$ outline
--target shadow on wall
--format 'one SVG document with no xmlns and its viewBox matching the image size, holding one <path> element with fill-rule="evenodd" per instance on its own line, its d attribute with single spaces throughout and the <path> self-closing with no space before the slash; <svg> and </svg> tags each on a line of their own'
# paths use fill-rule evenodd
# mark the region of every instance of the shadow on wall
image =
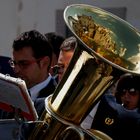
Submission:
<svg viewBox="0 0 140 140">
<path fill-rule="evenodd" d="M 5 74 L 7 74 L 13 77 L 15 77 L 15 75 L 13 69 L 10 67 L 9 60 L 12 58 L 4 56 L 0 56 L 0 73 Z"/>
</svg>

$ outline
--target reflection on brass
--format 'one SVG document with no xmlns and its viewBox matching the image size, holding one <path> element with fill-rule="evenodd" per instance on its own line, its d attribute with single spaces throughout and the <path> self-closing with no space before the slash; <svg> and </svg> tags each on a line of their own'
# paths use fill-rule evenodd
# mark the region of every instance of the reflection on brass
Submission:
<svg viewBox="0 0 140 140">
<path fill-rule="evenodd" d="M 84 43 L 98 54 L 110 61 L 118 65 L 128 69 L 129 65 L 135 65 L 131 62 L 127 61 L 122 58 L 124 56 L 127 49 L 126 48 L 118 47 L 119 48 L 117 51 L 117 45 L 115 41 L 113 39 L 113 32 L 110 30 L 100 25 L 95 23 L 93 18 L 91 16 L 83 15 L 77 15 L 77 18 L 75 18 L 71 16 L 69 16 L 69 19 L 72 23 L 72 27 L 74 31 L 77 35 L 77 36 L 81 38 L 81 39 Z"/>
<path fill-rule="evenodd" d="M 69 66 L 53 95 L 50 99 L 45 102 L 46 106 L 46 110 L 42 116 L 42 120 L 47 123 L 48 123 L 48 129 L 44 130 L 45 126 L 44 127 L 45 123 L 41 125 L 39 123 L 33 131 L 30 137 L 30 140 L 64 140 L 61 138 L 65 136 L 65 140 L 70 140 L 72 137 L 72 140 L 101 140 L 100 136 L 93 134 L 88 135 L 87 131 L 84 131 L 77 127 L 74 128 L 76 129 L 71 129 L 71 127 L 76 126 L 74 125 L 79 126 L 84 118 L 88 113 L 91 108 L 97 103 L 104 92 L 113 82 L 117 78 L 113 75 L 115 74 L 116 75 L 112 66 L 104 62 L 97 59 L 93 56 L 84 50 L 80 49 L 82 48 L 77 48 L 75 51 Z M 116 74 L 120 74 L 119 70 Z M 76 138 L 79 137 L 78 139 Z"/>
<path fill-rule="evenodd" d="M 76 34 L 90 47 L 97 52 L 99 51 L 98 48 L 99 50 L 98 46 L 103 47 L 108 50 L 112 52 L 113 53 L 117 53 L 116 50 L 116 45 L 114 41 L 112 41 L 111 36 L 111 31 L 108 29 L 103 27 L 103 26 L 96 24 L 92 18 L 92 17 L 84 15 L 80 15 L 82 16 L 77 16 L 78 18 L 77 20 L 73 20 L 73 26 L 72 26 Z M 72 16 L 71 18 L 73 18 Z"/>
<path fill-rule="evenodd" d="M 111 140 L 113 139 L 104 133 L 98 130 L 93 129 L 89 129 L 89 131 L 93 133 L 94 135 L 98 135 L 99 139 L 102 140 Z"/>
</svg>

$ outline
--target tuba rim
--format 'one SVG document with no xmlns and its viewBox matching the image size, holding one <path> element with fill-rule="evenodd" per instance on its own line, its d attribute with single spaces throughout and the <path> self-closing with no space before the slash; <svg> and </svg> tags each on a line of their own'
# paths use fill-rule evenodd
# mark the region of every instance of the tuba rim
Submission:
<svg viewBox="0 0 140 140">
<path fill-rule="evenodd" d="M 126 27 L 126 31 L 127 29 L 129 33 L 132 34 L 133 37 L 133 33 L 136 38 L 138 39 L 135 41 L 139 43 L 134 45 L 140 46 L 140 32 L 134 27 L 131 24 L 117 16 L 107 11 L 95 6 L 93 6 L 86 4 L 72 4 L 68 6 L 67 6 L 64 11 L 63 16 L 65 22 L 67 26 L 74 36 L 76 37 L 80 44 L 82 44 L 84 48 L 88 51 L 95 57 L 96 57 L 102 61 L 103 61 L 122 71 L 124 71 L 126 73 L 130 73 L 138 75 L 140 74 L 140 68 L 137 70 L 136 70 L 133 68 L 126 68 L 117 64 L 116 64 L 113 62 L 112 62 L 96 52 L 96 51 L 88 46 L 77 34 L 73 28 L 71 23 L 69 17 L 76 17 L 78 14 L 81 15 L 84 13 L 85 13 L 93 18 L 93 15 L 91 14 L 96 14 L 96 13 L 98 14 L 94 16 L 104 16 L 104 14 L 110 18 L 114 20 L 116 21 L 114 22 L 120 22 L 118 23 L 123 25 L 122 26 Z M 103 20 L 104 21 L 100 21 L 96 20 L 97 24 L 99 22 L 101 26 L 106 26 L 106 24 L 103 24 L 107 22 L 105 18 L 105 16 Z M 136 61 L 139 61 L 134 64 L 136 68 L 137 63 L 140 63 L 139 60 Z M 139 49 L 138 47 L 137 50 L 135 49 L 138 55 Z M 114 32 L 116 30 L 110 30 Z M 124 57 L 125 61 L 127 58 Z M 121 38 L 117 38 L 115 39 L 119 39 Z M 120 40 L 125 42 L 124 40 Z M 135 47 L 137 46 L 134 46 L 131 48 Z M 137 54 L 133 54 L 134 56 Z M 128 52 L 131 53 L 131 52 L 132 51 Z M 115 24 L 114 26 L 116 26 Z M 101 22 L 103 23 L 100 23 Z"/>
</svg>

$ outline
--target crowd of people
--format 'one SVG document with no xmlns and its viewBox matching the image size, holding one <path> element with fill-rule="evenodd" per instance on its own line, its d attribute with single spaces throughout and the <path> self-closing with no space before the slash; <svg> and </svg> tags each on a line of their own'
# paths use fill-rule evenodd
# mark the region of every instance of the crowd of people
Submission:
<svg viewBox="0 0 140 140">
<path fill-rule="evenodd" d="M 54 92 L 62 78 L 70 62 L 76 47 L 78 47 L 78 41 L 76 37 L 72 36 L 65 38 L 53 32 L 49 33 L 43 34 L 36 30 L 30 30 L 23 33 L 16 37 L 12 45 L 12 59 L 8 62 L 13 69 L 15 76 L 20 78 L 24 80 L 26 84 L 35 108 L 40 120 L 40 117 L 45 109 L 45 98 Z M 105 133 L 109 136 L 114 140 L 135 139 L 139 139 L 140 137 L 139 133 L 140 123 L 140 87 L 139 85 L 140 81 L 140 77 L 137 75 L 127 73 L 122 75 L 119 79 L 115 84 L 113 92 L 105 93 L 104 95 L 93 109 L 89 114 L 83 121 L 80 126 L 86 129 L 95 129 Z M 1 119 L 7 119 L 14 117 L 10 113 L 1 111 L 0 114 Z M 22 139 L 27 139 L 22 136 L 21 140 Z M 21 128 L 24 129 L 24 127 Z"/>
</svg>

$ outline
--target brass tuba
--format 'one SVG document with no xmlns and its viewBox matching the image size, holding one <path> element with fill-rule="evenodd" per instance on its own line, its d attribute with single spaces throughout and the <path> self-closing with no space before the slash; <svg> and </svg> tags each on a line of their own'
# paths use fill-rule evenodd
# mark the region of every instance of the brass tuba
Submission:
<svg viewBox="0 0 140 140">
<path fill-rule="evenodd" d="M 66 7 L 64 11 L 64 19 L 70 31 L 74 34 L 78 41 L 80 45 L 76 49 L 74 53 L 73 57 L 62 79 L 54 93 L 54 94 L 45 99 L 45 103 L 46 109 L 42 115 L 42 120 L 44 123 L 35 125 L 35 128 L 30 136 L 31 140 L 39 139 L 40 140 L 88 140 L 99 139 L 108 140 L 112 138 L 103 133 L 99 131 L 95 130 L 86 130 L 80 127 L 81 123 L 95 105 L 100 99 L 100 98 L 111 85 L 123 74 L 127 72 L 140 75 L 140 33 L 132 26 L 125 21 L 114 15 L 99 8 L 93 6 L 82 4 L 74 4 Z"/>
</svg>

